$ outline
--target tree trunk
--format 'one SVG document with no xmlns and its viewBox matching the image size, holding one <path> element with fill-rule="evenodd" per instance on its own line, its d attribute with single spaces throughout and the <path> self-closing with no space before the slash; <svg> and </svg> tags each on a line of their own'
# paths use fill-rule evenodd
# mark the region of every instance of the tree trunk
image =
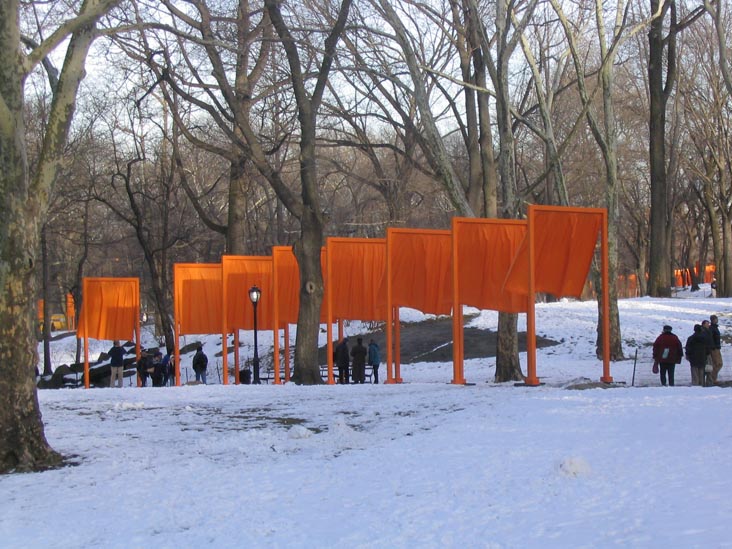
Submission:
<svg viewBox="0 0 732 549">
<path fill-rule="evenodd" d="M 94 35 L 93 31 L 99 17 L 111 8 L 115 0 L 83 3 L 81 17 L 66 22 L 53 36 L 62 38 L 71 35 L 60 77 L 56 86 L 41 153 L 34 178 L 30 178 L 28 169 L 24 114 L 24 80 L 33 65 L 21 54 L 18 0 L 3 0 L 0 4 L 0 103 L 3 113 L 0 117 L 0 201 L 3 214 L 0 218 L 0 369 L 0 472 L 39 470 L 60 465 L 62 457 L 50 448 L 45 438 L 35 383 L 35 369 L 38 362 L 34 323 L 35 275 L 41 221 L 47 212 L 49 196 L 63 158 L 79 85 L 84 76 L 84 63 Z M 40 47 L 41 59 L 51 52 Z"/>
<path fill-rule="evenodd" d="M 301 238 L 294 244 L 293 251 L 298 261 L 300 277 L 300 302 L 296 338 L 296 343 L 292 381 L 298 384 L 310 385 L 323 383 L 320 373 L 317 344 L 320 327 L 320 316 L 324 293 L 324 288 L 321 264 L 321 250 L 323 243 L 323 234 L 322 225 L 318 215 L 313 215 L 308 209 L 301 220 Z"/>
<path fill-rule="evenodd" d="M 665 136 L 667 95 L 663 83 L 664 65 L 663 59 L 665 46 L 663 31 L 667 2 L 662 15 L 652 20 L 649 33 L 649 63 L 648 67 L 649 85 L 649 150 L 651 201 L 650 222 L 649 295 L 657 297 L 669 297 L 671 289 L 669 256 L 666 254 L 668 237 L 667 233 L 668 199 L 666 168 Z M 659 0 L 651 0 L 651 13 L 658 12 Z"/>
<path fill-rule="evenodd" d="M 496 358 L 496 363 L 495 382 L 522 381 L 524 377 L 521 370 L 518 351 L 518 334 L 517 329 L 518 315 L 514 313 L 499 313 Z"/>
<path fill-rule="evenodd" d="M 248 180 L 245 169 L 246 159 L 242 154 L 237 161 L 231 163 L 228 209 L 228 217 L 226 237 L 226 245 L 227 253 L 234 255 L 244 255 L 248 253 L 246 242 L 247 242 L 247 232 L 246 228 L 247 218 L 247 200 Z"/>
<path fill-rule="evenodd" d="M 35 368 L 38 363 L 34 307 L 36 292 L 34 270 L 36 266 L 36 252 L 38 245 L 38 219 L 26 207 L 28 195 L 28 178 L 24 140 L 5 137 L 0 131 L 0 179 L 5 215 L 0 216 L 0 260 L 2 285 L 0 291 L 0 363 L 2 370 L 0 377 L 0 473 L 42 470 L 59 465 L 62 457 L 50 448 L 45 438 L 35 383 Z M 18 109 L 14 122 L 19 130 L 18 137 L 23 135 L 22 109 Z M 7 102 L 9 94 L 3 88 L 3 99 Z M 21 96 L 13 98 L 20 104 Z"/>
</svg>

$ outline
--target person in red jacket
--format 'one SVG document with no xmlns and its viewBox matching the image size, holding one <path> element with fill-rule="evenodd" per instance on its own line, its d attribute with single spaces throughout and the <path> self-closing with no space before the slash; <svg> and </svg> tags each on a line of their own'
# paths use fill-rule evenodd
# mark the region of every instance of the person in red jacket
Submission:
<svg viewBox="0 0 732 549">
<path fill-rule="evenodd" d="M 663 386 L 667 386 L 667 376 L 669 386 L 674 386 L 674 375 L 675 365 L 681 363 L 683 356 L 683 347 L 681 342 L 677 336 L 672 333 L 672 327 L 668 325 L 664 325 L 662 334 L 658 336 L 653 345 L 653 358 L 660 368 L 660 381 Z"/>
</svg>

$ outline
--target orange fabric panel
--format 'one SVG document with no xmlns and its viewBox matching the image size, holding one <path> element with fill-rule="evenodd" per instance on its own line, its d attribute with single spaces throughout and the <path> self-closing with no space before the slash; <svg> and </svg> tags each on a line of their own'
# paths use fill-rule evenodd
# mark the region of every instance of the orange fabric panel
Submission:
<svg viewBox="0 0 732 549">
<path fill-rule="evenodd" d="M 333 318 L 369 321 L 374 320 L 386 320 L 386 239 L 335 238 L 331 237 L 327 241 L 328 260 L 331 266 L 330 273 L 332 280 L 328 280 L 328 291 L 331 292 Z"/>
<path fill-rule="evenodd" d="M 249 289 L 256 285 L 261 291 L 261 296 L 257 306 L 257 326 L 258 330 L 264 329 L 268 330 L 273 328 L 274 320 L 273 316 L 274 296 L 272 256 L 222 256 L 222 276 L 226 301 L 224 306 L 227 320 L 226 331 L 229 332 L 238 329 L 252 330 L 254 326 L 254 308 L 249 296 Z"/>
<path fill-rule="evenodd" d="M 38 301 L 37 299 L 37 317 L 39 322 L 44 320 L 44 301 L 43 299 L 39 299 Z"/>
<path fill-rule="evenodd" d="M 272 251 L 273 267 L 276 283 L 279 321 L 281 325 L 297 323 L 299 309 L 300 277 L 298 263 L 291 246 L 273 246 Z M 321 253 L 321 267 L 324 279 L 326 279 L 326 252 L 324 247 Z M 320 320 L 326 322 L 326 314 L 325 299 L 323 299 Z"/>
<path fill-rule="evenodd" d="M 397 229 L 389 228 L 387 233 L 392 289 L 392 302 L 394 306 L 410 307 L 431 314 L 450 314 L 452 310 L 452 286 L 451 271 L 452 237 L 450 231 L 429 231 L 409 229 Z"/>
<path fill-rule="evenodd" d="M 549 207 L 531 206 L 530 222 L 533 226 L 535 242 L 535 291 L 549 293 L 557 297 L 567 296 L 580 297 L 590 268 L 602 223 L 602 213 L 594 209 L 581 210 L 577 208 Z M 506 280 L 506 289 L 513 291 L 519 291 L 527 286 L 528 274 L 528 238 L 520 249 L 510 273 Z"/>
<path fill-rule="evenodd" d="M 706 266 L 705 270 L 704 281 L 706 283 L 710 283 L 715 277 L 716 271 L 716 267 L 714 264 L 710 264 Z"/>
<path fill-rule="evenodd" d="M 179 335 L 194 334 L 213 334 L 222 332 L 222 297 L 221 264 L 174 264 L 174 298 L 176 314 L 176 320 L 179 325 Z"/>
<path fill-rule="evenodd" d="M 504 283 L 517 251 L 525 238 L 527 230 L 527 221 L 517 220 L 464 218 L 453 218 L 454 258 L 458 266 L 458 287 L 460 303 L 478 308 L 517 313 L 527 311 L 527 293 L 526 282 L 516 291 L 509 291 L 504 288 Z"/>
<path fill-rule="evenodd" d="M 72 324 L 75 316 L 75 305 L 74 300 L 72 294 L 68 293 L 66 296 L 66 310 L 67 324 Z"/>
<path fill-rule="evenodd" d="M 139 299 L 139 280 L 135 278 L 83 278 L 83 300 L 77 332 L 77 338 L 85 337 L 104 340 L 133 340 L 139 317 L 140 304 Z"/>
</svg>

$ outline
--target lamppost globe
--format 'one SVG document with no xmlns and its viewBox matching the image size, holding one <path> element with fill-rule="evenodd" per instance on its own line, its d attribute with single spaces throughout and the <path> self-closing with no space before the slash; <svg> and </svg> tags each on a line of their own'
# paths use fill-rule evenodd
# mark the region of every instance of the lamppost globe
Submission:
<svg viewBox="0 0 732 549">
<path fill-rule="evenodd" d="M 261 297 L 261 290 L 256 285 L 249 288 L 249 297 L 253 307 L 253 312 L 254 344 L 253 369 L 254 371 L 253 384 L 260 384 L 258 348 L 257 311 L 257 305 Z"/>
<path fill-rule="evenodd" d="M 255 285 L 250 288 L 249 293 L 249 297 L 252 304 L 256 306 L 256 305 L 260 299 L 261 295 L 261 290 Z"/>
</svg>

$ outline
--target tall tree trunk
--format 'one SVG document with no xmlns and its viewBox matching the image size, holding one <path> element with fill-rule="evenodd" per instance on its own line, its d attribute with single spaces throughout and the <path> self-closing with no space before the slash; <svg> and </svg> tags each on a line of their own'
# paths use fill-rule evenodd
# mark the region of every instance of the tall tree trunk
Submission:
<svg viewBox="0 0 732 549">
<path fill-rule="evenodd" d="M 669 297 L 671 290 L 671 269 L 667 252 L 668 236 L 667 232 L 668 204 L 668 195 L 666 171 L 665 133 L 666 123 L 666 107 L 668 95 L 673 84 L 673 71 L 669 68 L 669 78 L 664 85 L 664 48 L 669 47 L 669 57 L 673 59 L 671 48 L 675 47 L 673 43 L 665 44 L 663 29 L 665 15 L 674 0 L 669 0 L 663 6 L 661 15 L 652 20 L 649 32 L 649 62 L 648 66 L 649 88 L 649 150 L 651 201 L 650 222 L 649 295 L 659 297 Z M 657 13 L 660 0 L 650 0 L 651 13 Z"/>
<path fill-rule="evenodd" d="M 34 325 L 35 274 L 41 222 L 47 212 L 49 196 L 62 160 L 79 85 L 84 75 L 84 63 L 94 36 L 94 28 L 99 17 L 111 8 L 115 0 L 87 0 L 82 3 L 80 18 L 67 21 L 53 36 L 53 41 L 41 44 L 28 56 L 24 56 L 21 48 L 18 0 L 0 1 L 0 137 L 0 233 L 0 393 L 0 473 L 37 470 L 60 465 L 62 457 L 50 448 L 45 438 L 35 383 L 35 370 L 38 360 Z M 34 178 L 30 178 L 28 170 L 24 115 L 24 80 L 32 68 L 48 55 L 56 44 L 71 35 L 60 77 L 56 86 L 41 153 Z"/>
<path fill-rule="evenodd" d="M 226 252 L 233 255 L 244 255 L 251 252 L 247 249 L 247 192 L 249 185 L 246 170 L 246 159 L 244 155 L 240 155 L 236 161 L 231 162 L 228 208 L 228 217 L 226 237 Z"/>
</svg>

